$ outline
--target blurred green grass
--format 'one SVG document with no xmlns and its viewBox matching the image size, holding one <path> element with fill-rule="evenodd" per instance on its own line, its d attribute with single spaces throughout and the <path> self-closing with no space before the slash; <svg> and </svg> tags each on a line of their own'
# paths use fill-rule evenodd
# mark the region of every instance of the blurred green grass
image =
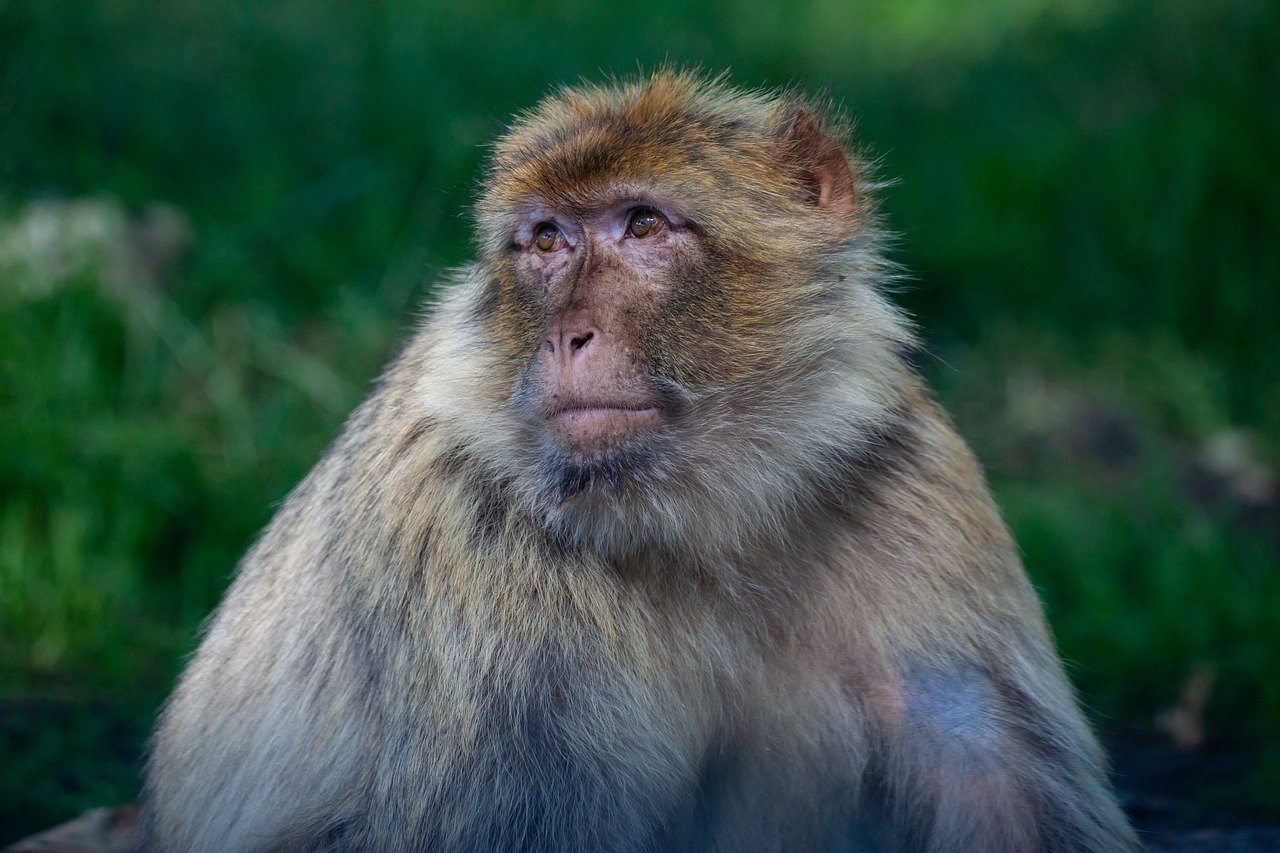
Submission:
<svg viewBox="0 0 1280 853">
<path fill-rule="evenodd" d="M 136 759 L 152 716 L 247 543 L 324 446 L 411 324 L 439 271 L 468 258 L 468 210 L 486 140 L 551 85 L 673 62 L 732 71 L 736 83 L 825 89 L 850 110 L 885 179 L 884 205 L 900 259 L 915 275 L 897 297 L 920 319 L 933 355 L 922 365 L 985 462 L 1083 697 L 1107 730 L 1147 732 L 1198 667 L 1217 673 L 1205 719 L 1210 741 L 1255 753 L 1255 767 L 1227 790 L 1204 792 L 1240 812 L 1280 818 L 1280 504 L 1274 472 L 1280 460 L 1280 10 L 1267 0 L 1137 2 L 1020 0 L 827 0 L 784 6 L 759 0 L 601 5 L 571 2 L 518 5 L 274 0 L 252 3 L 0 0 L 0 842 L 90 807 L 136 794 Z"/>
</svg>

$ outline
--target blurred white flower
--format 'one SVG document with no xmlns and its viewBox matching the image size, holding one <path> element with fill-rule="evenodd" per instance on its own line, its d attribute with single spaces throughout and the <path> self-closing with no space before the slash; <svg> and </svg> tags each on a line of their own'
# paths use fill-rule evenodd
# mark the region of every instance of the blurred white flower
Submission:
<svg viewBox="0 0 1280 853">
<path fill-rule="evenodd" d="M 117 297 L 151 287 L 166 278 L 191 242 L 191 230 L 185 215 L 172 205 L 152 204 L 139 217 L 130 217 L 119 200 L 108 197 L 89 197 L 69 200 L 42 200 L 28 203 L 15 218 L 0 222 L 0 297 L 21 300 L 39 299 L 56 293 L 83 277 L 91 280 Z"/>
</svg>

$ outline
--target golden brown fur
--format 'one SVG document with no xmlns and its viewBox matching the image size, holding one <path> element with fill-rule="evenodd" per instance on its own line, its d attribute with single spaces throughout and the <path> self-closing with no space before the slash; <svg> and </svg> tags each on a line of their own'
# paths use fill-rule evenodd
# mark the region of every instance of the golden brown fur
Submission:
<svg viewBox="0 0 1280 853">
<path fill-rule="evenodd" d="M 689 849 L 1122 850 L 1134 842 L 1107 784 L 1101 756 L 1064 679 L 1035 598 L 973 458 L 902 357 L 915 343 L 907 323 L 876 289 L 888 278 L 865 172 L 822 109 L 793 95 L 743 93 L 690 74 L 665 72 L 626 85 L 561 91 L 518 120 L 496 147 L 478 212 L 479 261 L 456 275 L 429 317 L 250 552 L 163 716 L 148 771 L 146 815 L 159 850 Z M 587 209 L 607 194 L 661 198 L 696 222 L 696 239 L 672 257 L 652 321 L 633 331 L 679 416 L 627 463 L 581 471 L 549 457 L 526 413 L 527 370 L 546 323 L 508 259 L 509 218 L 531 199 L 559 210 Z"/>
</svg>

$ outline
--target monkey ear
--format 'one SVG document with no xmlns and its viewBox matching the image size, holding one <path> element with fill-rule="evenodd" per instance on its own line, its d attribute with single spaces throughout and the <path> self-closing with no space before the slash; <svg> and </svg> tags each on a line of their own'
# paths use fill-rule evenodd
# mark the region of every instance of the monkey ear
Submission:
<svg viewBox="0 0 1280 853">
<path fill-rule="evenodd" d="M 819 124 L 803 110 L 798 110 L 785 125 L 777 138 L 784 158 L 794 164 L 806 189 L 810 203 L 837 218 L 844 218 L 856 211 L 858 203 L 854 177 L 844 150 L 837 141 L 825 133 Z"/>
</svg>

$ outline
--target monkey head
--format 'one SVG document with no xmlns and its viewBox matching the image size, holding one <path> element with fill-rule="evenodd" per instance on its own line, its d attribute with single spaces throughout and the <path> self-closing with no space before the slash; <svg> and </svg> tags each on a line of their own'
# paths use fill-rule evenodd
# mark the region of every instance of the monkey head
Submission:
<svg viewBox="0 0 1280 853">
<path fill-rule="evenodd" d="M 549 519 L 581 538 L 597 531 L 616 547 L 628 538 L 685 537 L 706 502 L 731 505 L 742 530 L 699 531 L 700 538 L 736 540 L 794 502 L 817 467 L 849 445 L 851 433 L 887 406 L 880 374 L 893 369 L 887 350 L 910 335 L 900 318 L 872 287 L 885 273 L 861 163 L 851 157 L 822 109 L 794 98 L 743 94 L 687 74 L 661 73 L 626 87 L 563 90 L 523 117 L 496 143 L 477 217 L 482 285 L 473 291 L 473 311 L 496 355 L 494 375 L 515 428 L 512 446 L 521 477 Z"/>
</svg>

